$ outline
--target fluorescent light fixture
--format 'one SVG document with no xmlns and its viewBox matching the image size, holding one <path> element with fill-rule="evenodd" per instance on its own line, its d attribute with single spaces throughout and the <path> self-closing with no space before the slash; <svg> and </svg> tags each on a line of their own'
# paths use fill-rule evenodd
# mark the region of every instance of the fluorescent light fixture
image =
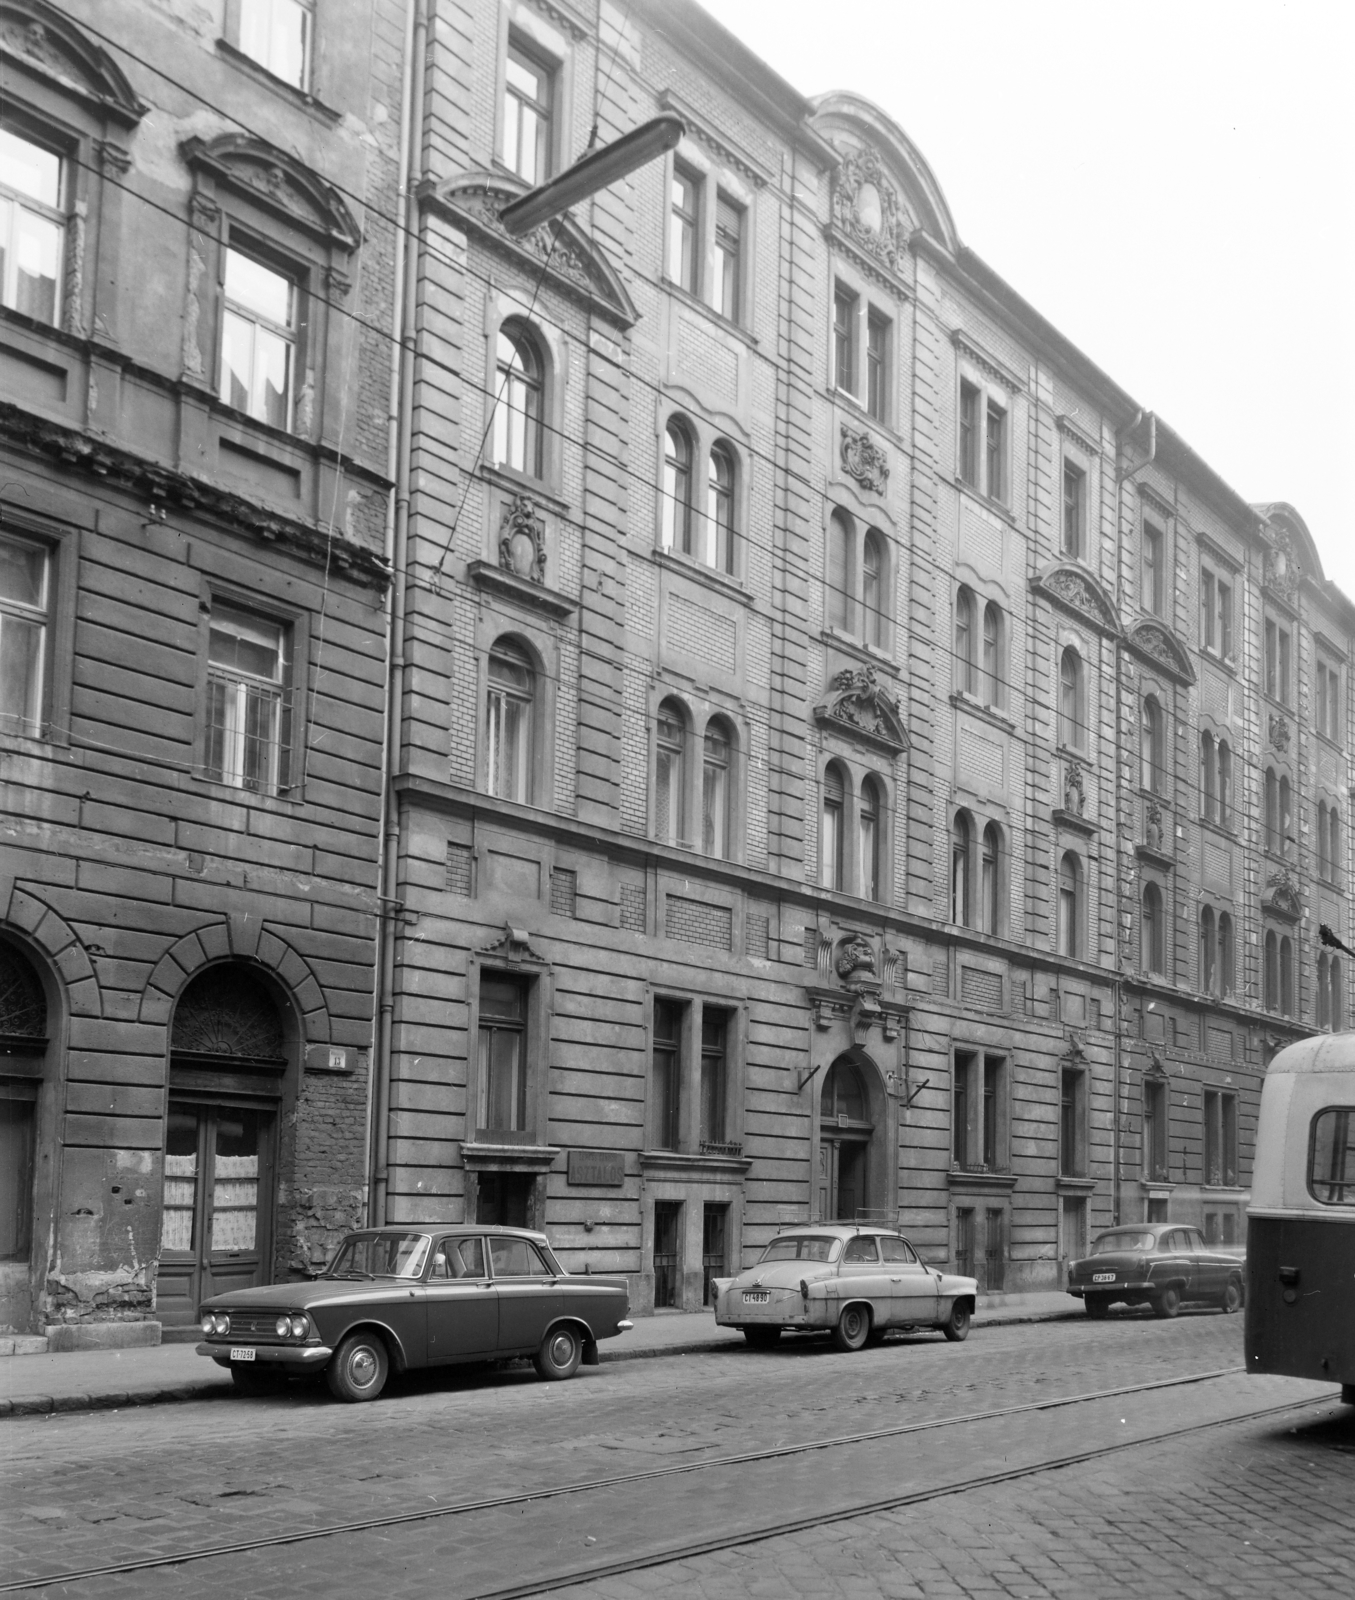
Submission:
<svg viewBox="0 0 1355 1600">
<path fill-rule="evenodd" d="M 500 212 L 500 220 L 510 236 L 518 238 L 677 146 L 686 131 L 681 117 L 667 113 L 641 125 L 611 143 L 586 155 L 556 178 L 513 201 Z"/>
</svg>

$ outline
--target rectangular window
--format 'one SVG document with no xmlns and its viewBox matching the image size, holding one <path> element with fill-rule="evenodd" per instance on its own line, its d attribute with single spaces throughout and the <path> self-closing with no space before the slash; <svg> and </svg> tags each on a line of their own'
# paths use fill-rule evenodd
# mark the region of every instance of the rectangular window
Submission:
<svg viewBox="0 0 1355 1600">
<path fill-rule="evenodd" d="M 510 36 L 505 69 L 505 94 L 503 116 L 503 158 L 506 166 L 532 187 L 544 182 L 551 171 L 551 137 L 554 93 L 554 72 L 528 52 L 515 37 Z"/>
<path fill-rule="evenodd" d="M 887 420 L 887 397 L 889 320 L 871 307 L 867 319 L 866 377 L 867 381 L 866 405 L 869 416 L 883 422 Z"/>
<path fill-rule="evenodd" d="M 478 1043 L 478 1128 L 489 1131 L 523 1131 L 526 1127 L 526 985 L 520 980 L 498 973 L 484 972 L 480 977 Z"/>
<path fill-rule="evenodd" d="M 958 1050 L 954 1057 L 952 1151 L 955 1166 L 965 1170 L 1006 1170 L 1006 1057 Z"/>
<path fill-rule="evenodd" d="M 676 1150 L 680 1147 L 681 1125 L 681 1043 L 685 1004 L 668 1000 L 655 1000 L 654 1008 L 652 1060 L 653 1128 L 654 1148 Z"/>
<path fill-rule="evenodd" d="M 1335 742 L 1340 742 L 1340 680 L 1338 670 L 1319 658 L 1316 669 L 1316 721 L 1317 731 Z"/>
<path fill-rule="evenodd" d="M 985 1056 L 984 1061 L 983 1093 L 982 1158 L 983 1166 L 990 1171 L 996 1170 L 999 1165 L 999 1116 L 1001 1103 L 1002 1075 L 1003 1063 L 1001 1057 Z"/>
<path fill-rule="evenodd" d="M 700 1142 L 704 1153 L 708 1145 L 724 1145 L 726 1137 L 726 1115 L 728 1074 L 727 1051 L 729 1028 L 729 1014 L 703 1005 L 701 1033 Z"/>
<path fill-rule="evenodd" d="M 971 1207 L 963 1207 L 956 1210 L 956 1271 L 959 1275 L 974 1277 L 975 1225 L 975 1210 Z"/>
<path fill-rule="evenodd" d="M 282 430 L 290 428 L 297 325 L 297 285 L 288 277 L 235 248 L 226 248 L 225 257 L 223 314 L 219 387 L 219 399 L 257 420 Z"/>
<path fill-rule="evenodd" d="M 1267 618 L 1264 624 L 1263 668 L 1265 692 L 1273 698 L 1277 697 L 1279 676 L 1278 671 L 1278 627 L 1273 619 Z"/>
<path fill-rule="evenodd" d="M 1280 628 L 1278 632 L 1279 653 L 1278 658 L 1278 674 L 1279 678 L 1278 697 L 1285 706 L 1292 705 L 1292 638 L 1288 629 Z"/>
<path fill-rule="evenodd" d="M 314 10 L 313 0 L 236 0 L 236 6 L 227 8 L 228 19 L 234 10 L 236 36 L 230 40 L 244 54 L 290 85 L 303 90 L 309 86 Z"/>
<path fill-rule="evenodd" d="M 1063 471 L 1063 503 L 1062 548 L 1065 555 L 1075 558 L 1082 556 L 1086 509 L 1086 473 L 1072 463 L 1065 461 Z"/>
<path fill-rule="evenodd" d="M 0 537 L 0 730 L 29 737 L 40 737 L 44 723 L 52 557 L 43 547 Z"/>
<path fill-rule="evenodd" d="M 1006 476 L 1006 440 L 1007 412 L 990 398 L 987 406 L 985 444 L 986 474 L 986 491 L 990 498 L 1001 500 L 1007 499 Z"/>
<path fill-rule="evenodd" d="M 857 297 L 839 284 L 835 289 L 833 308 L 833 380 L 838 389 L 850 394 L 854 393 L 855 361 L 855 330 Z"/>
<path fill-rule="evenodd" d="M 1236 1126 L 1237 1120 L 1237 1095 L 1213 1090 L 1205 1090 L 1203 1098 L 1204 1114 L 1204 1183 L 1212 1185 L 1233 1185 L 1237 1177 Z"/>
<path fill-rule="evenodd" d="M 1162 530 L 1146 522 L 1143 527 L 1142 544 L 1142 604 L 1144 609 L 1157 616 L 1163 615 L 1164 599 L 1164 576 L 1165 538 Z"/>
<path fill-rule="evenodd" d="M 678 1307 L 681 1299 L 681 1235 L 682 1203 L 675 1201 L 656 1201 L 654 1207 L 654 1234 L 653 1257 L 654 1303 L 656 1309 Z"/>
<path fill-rule="evenodd" d="M 738 320 L 741 288 L 742 262 L 743 210 L 721 193 L 717 193 L 715 221 L 714 307 L 729 320 Z"/>
<path fill-rule="evenodd" d="M 1207 569 L 1201 569 L 1201 643 L 1203 648 L 1211 651 L 1216 648 L 1217 589 L 1215 575 Z"/>
<path fill-rule="evenodd" d="M 1059 1172 L 1066 1176 L 1085 1176 L 1086 1170 L 1085 1128 L 1086 1124 L 1086 1074 L 1084 1069 L 1065 1067 L 1061 1069 L 1061 1085 L 1059 1143 Z"/>
<path fill-rule="evenodd" d="M 1168 1168 L 1167 1085 L 1159 1081 L 1145 1080 L 1143 1086 L 1143 1173 L 1145 1181 L 1167 1181 Z"/>
<path fill-rule="evenodd" d="M 291 787 L 292 706 L 291 631 L 286 624 L 219 602 L 213 602 L 210 616 L 203 769 L 208 778 L 261 794 L 277 794 Z"/>
<path fill-rule="evenodd" d="M 1314 1116 L 1311 1129 L 1308 1174 L 1308 1190 L 1319 1203 L 1329 1205 L 1349 1204 L 1355 1201 L 1355 1107 L 1327 1107 Z"/>
<path fill-rule="evenodd" d="M 976 386 L 962 381 L 960 388 L 959 464 L 961 480 L 974 487 L 978 487 L 979 477 L 979 416 L 981 393 Z"/>
<path fill-rule="evenodd" d="M 1217 585 L 1218 648 L 1220 656 L 1226 660 L 1231 658 L 1233 653 L 1232 630 L 1232 587 L 1219 579 Z"/>
<path fill-rule="evenodd" d="M 670 219 L 670 258 L 669 269 L 675 282 L 686 291 L 695 294 L 698 288 L 698 180 L 690 171 L 675 165 L 672 184 Z"/>
<path fill-rule="evenodd" d="M 969 1158 L 969 1109 L 970 1081 L 974 1067 L 975 1056 L 967 1052 L 956 1052 L 954 1064 L 952 1122 L 952 1153 L 955 1164 L 959 1167 L 967 1166 Z"/>
<path fill-rule="evenodd" d="M 0 124 L 0 304 L 50 326 L 58 322 L 63 261 L 65 165 L 58 154 L 31 140 L 11 124 Z"/>
</svg>

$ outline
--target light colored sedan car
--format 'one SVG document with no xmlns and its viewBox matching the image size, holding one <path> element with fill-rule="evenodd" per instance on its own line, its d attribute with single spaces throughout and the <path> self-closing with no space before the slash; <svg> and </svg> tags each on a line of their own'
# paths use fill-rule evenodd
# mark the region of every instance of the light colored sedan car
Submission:
<svg viewBox="0 0 1355 1600">
<path fill-rule="evenodd" d="M 830 1331 L 837 1349 L 853 1352 L 890 1328 L 935 1327 L 956 1342 L 967 1337 L 976 1302 L 976 1279 L 943 1273 L 924 1264 L 910 1243 L 892 1230 L 852 1224 L 825 1224 L 794 1228 L 773 1238 L 758 1263 L 732 1279 L 717 1279 L 716 1322 L 741 1329 L 751 1346 L 775 1346 L 783 1330 Z"/>
</svg>

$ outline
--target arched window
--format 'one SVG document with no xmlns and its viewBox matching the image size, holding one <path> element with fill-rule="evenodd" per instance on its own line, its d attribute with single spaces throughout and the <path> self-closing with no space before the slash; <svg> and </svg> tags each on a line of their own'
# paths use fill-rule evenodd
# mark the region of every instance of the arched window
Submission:
<svg viewBox="0 0 1355 1600">
<path fill-rule="evenodd" d="M 1205 906 L 1200 913 L 1200 988 L 1207 994 L 1215 994 L 1217 981 L 1217 938 L 1215 914 L 1211 907 Z"/>
<path fill-rule="evenodd" d="M 953 825 L 952 841 L 951 896 L 951 911 L 952 921 L 963 926 L 969 926 L 971 913 L 970 874 L 971 830 L 967 815 L 962 811 L 956 814 Z"/>
<path fill-rule="evenodd" d="M 712 447 L 709 458 L 707 508 L 706 546 L 700 557 L 707 565 L 721 572 L 730 573 L 734 572 L 734 548 L 735 476 L 734 457 L 728 445 L 721 442 Z"/>
<path fill-rule="evenodd" d="M 1279 779 L 1278 801 L 1279 805 L 1279 825 L 1280 829 L 1279 848 L 1281 854 L 1287 856 L 1292 855 L 1294 832 L 1292 806 L 1292 793 L 1290 781 L 1287 776 L 1281 775 Z"/>
<path fill-rule="evenodd" d="M 1326 880 L 1330 877 L 1328 858 L 1328 810 L 1325 801 L 1320 801 L 1317 808 L 1317 868 L 1319 877 Z"/>
<path fill-rule="evenodd" d="M 1201 735 L 1202 805 L 1204 818 L 1213 823 L 1218 820 L 1218 803 L 1217 758 L 1215 742 L 1211 733 L 1204 731 Z"/>
<path fill-rule="evenodd" d="M 885 603 L 884 586 L 885 558 L 883 540 L 878 530 L 869 529 L 863 540 L 862 571 L 863 634 L 866 642 L 879 648 L 884 646 L 884 609 Z"/>
<path fill-rule="evenodd" d="M 500 327 L 497 343 L 496 404 L 494 414 L 494 460 L 536 479 L 542 476 L 542 428 L 544 385 L 544 365 L 535 340 L 520 323 L 509 322 Z"/>
<path fill-rule="evenodd" d="M 507 639 L 494 644 L 489 656 L 486 719 L 486 784 L 489 795 L 525 804 L 531 799 L 532 778 L 533 722 L 536 674 L 531 659 L 521 647 Z"/>
<path fill-rule="evenodd" d="M 881 861 L 881 827 L 882 805 L 880 788 L 875 778 L 867 777 L 862 784 L 858 812 L 860 893 L 863 898 L 875 901 L 882 900 Z"/>
<path fill-rule="evenodd" d="M 1058 718 L 1058 742 L 1063 746 L 1080 749 L 1084 747 L 1081 685 L 1082 681 L 1082 663 L 1078 650 L 1068 645 L 1063 651 L 1060 660 Z"/>
<path fill-rule="evenodd" d="M 1274 1011 L 1279 1010 L 1280 983 L 1279 974 L 1279 944 L 1276 934 L 1269 930 L 1264 937 L 1264 964 L 1263 977 L 1265 1010 Z"/>
<path fill-rule="evenodd" d="M 1330 1004 L 1331 996 L 1328 955 L 1321 953 L 1318 958 L 1317 969 L 1316 1020 L 1319 1029 L 1330 1027 Z"/>
<path fill-rule="evenodd" d="M 1062 856 L 1059 872 L 1057 930 L 1058 954 L 1069 957 L 1081 956 L 1079 933 L 1080 905 L 1080 864 L 1076 853 L 1069 851 Z"/>
<path fill-rule="evenodd" d="M 972 591 L 962 585 L 957 592 L 955 607 L 955 660 L 954 667 L 955 681 L 960 692 L 974 694 L 976 686 L 975 635 L 975 601 Z"/>
<path fill-rule="evenodd" d="M 830 625 L 848 633 L 852 631 L 854 618 L 852 554 L 854 531 L 851 520 L 843 511 L 835 510 L 830 518 L 827 537 L 825 612 Z"/>
<path fill-rule="evenodd" d="M 1264 774 L 1263 787 L 1264 831 L 1265 849 L 1278 853 L 1280 832 L 1279 825 L 1278 780 L 1273 768 L 1267 767 Z"/>
<path fill-rule="evenodd" d="M 1001 838 L 997 825 L 990 822 L 984 829 L 981 852 L 981 908 L 982 932 L 995 936 L 1001 932 Z"/>
<path fill-rule="evenodd" d="M 1232 769 L 1231 750 L 1227 740 L 1220 738 L 1217 749 L 1218 779 L 1218 821 L 1221 827 L 1232 828 Z"/>
<path fill-rule="evenodd" d="M 1228 912 L 1220 912 L 1218 919 L 1218 928 L 1217 932 L 1218 946 L 1217 964 L 1218 970 L 1219 992 L 1225 996 L 1231 995 L 1235 988 L 1235 956 L 1232 918 Z"/>
<path fill-rule="evenodd" d="M 821 885 L 839 891 L 844 888 L 844 821 L 846 785 L 843 773 L 836 763 L 830 763 L 824 771 L 822 794 L 821 839 Z"/>
<path fill-rule="evenodd" d="M 1149 695 L 1142 701 L 1141 734 L 1141 782 L 1143 787 L 1153 793 L 1161 793 L 1165 766 L 1165 729 L 1162 708 L 1154 696 Z"/>
<path fill-rule="evenodd" d="M 987 705 L 997 707 L 1001 704 L 1002 672 L 1002 609 L 994 602 L 990 601 L 984 607 L 982 652 L 983 698 Z"/>
<path fill-rule="evenodd" d="M 666 550 L 677 550 L 686 554 L 692 554 L 692 443 L 686 428 L 676 419 L 669 422 L 665 431 L 662 519 L 662 547 Z"/>
<path fill-rule="evenodd" d="M 868 1120 L 868 1101 L 859 1071 L 849 1060 L 840 1058 L 833 1065 L 826 1076 L 821 1094 L 820 1109 L 821 1120 L 828 1125 L 836 1125 L 843 1116 L 850 1122 L 862 1123 Z"/>
<path fill-rule="evenodd" d="M 671 845 L 684 844 L 687 837 L 685 809 L 685 774 L 686 718 L 680 703 L 670 699 L 662 703 L 658 712 L 656 748 L 655 832 L 659 841 Z"/>
<path fill-rule="evenodd" d="M 1142 894 L 1141 944 L 1141 962 L 1145 971 L 1154 974 L 1163 974 L 1165 966 L 1165 936 L 1163 899 L 1158 885 L 1149 881 L 1144 887 Z"/>
<path fill-rule="evenodd" d="M 728 727 L 719 719 L 712 719 L 705 732 L 703 755 L 702 814 L 702 850 L 708 856 L 723 859 L 728 858 L 729 830 L 730 778 L 733 744 Z"/>
<path fill-rule="evenodd" d="M 1293 1017 L 1295 1013 L 1293 948 L 1291 939 L 1284 935 L 1279 941 L 1279 952 L 1280 1008 L 1284 1015 Z"/>
</svg>

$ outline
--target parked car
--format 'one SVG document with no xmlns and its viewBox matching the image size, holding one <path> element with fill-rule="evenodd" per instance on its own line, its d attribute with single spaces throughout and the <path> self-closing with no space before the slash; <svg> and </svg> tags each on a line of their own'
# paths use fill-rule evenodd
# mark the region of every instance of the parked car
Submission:
<svg viewBox="0 0 1355 1600">
<path fill-rule="evenodd" d="M 1069 1263 L 1067 1292 L 1084 1300 L 1087 1314 L 1095 1318 L 1105 1317 L 1113 1303 L 1148 1304 L 1158 1317 L 1174 1317 L 1184 1303 L 1207 1303 L 1233 1314 L 1243 1304 L 1245 1263 L 1234 1247 L 1207 1246 L 1198 1228 L 1177 1223 L 1125 1225 L 1102 1232 L 1095 1239 L 1089 1256 Z"/>
<path fill-rule="evenodd" d="M 784 1330 L 829 1331 L 838 1350 L 854 1351 L 890 1328 L 935 1327 L 957 1342 L 967 1337 L 976 1302 L 976 1279 L 943 1273 L 924 1264 L 908 1240 L 885 1228 L 827 1223 L 778 1234 L 765 1249 L 758 1263 L 731 1279 L 717 1279 L 716 1322 L 741 1329 L 751 1346 L 774 1347 Z"/>
<path fill-rule="evenodd" d="M 626 1281 L 564 1272 L 543 1234 L 518 1229 L 467 1225 L 454 1227 L 387 1227 L 348 1234 L 325 1271 L 313 1280 L 224 1293 L 203 1302 L 199 1313 L 204 1341 L 196 1350 L 228 1368 L 242 1393 L 262 1393 L 288 1374 L 323 1371 L 333 1395 L 348 1402 L 375 1399 L 391 1371 L 529 1355 L 542 1379 L 568 1379 L 581 1364 L 597 1365 L 597 1342 L 631 1328 Z"/>
</svg>

